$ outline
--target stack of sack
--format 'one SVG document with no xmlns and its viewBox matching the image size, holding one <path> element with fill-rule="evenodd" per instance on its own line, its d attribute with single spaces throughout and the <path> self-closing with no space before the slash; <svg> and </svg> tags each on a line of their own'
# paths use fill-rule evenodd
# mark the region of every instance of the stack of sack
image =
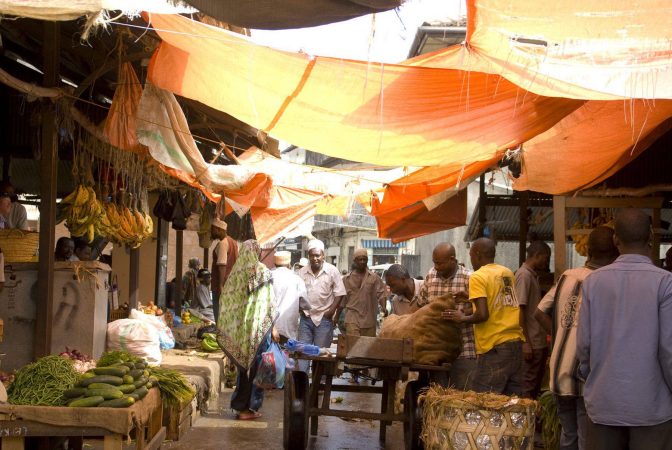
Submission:
<svg viewBox="0 0 672 450">
<path fill-rule="evenodd" d="M 401 316 L 391 315 L 384 320 L 379 337 L 399 339 L 409 338 L 413 339 L 413 359 L 415 364 L 432 365 L 437 366 L 446 363 L 451 363 L 459 356 L 462 347 L 461 330 L 458 325 L 441 317 L 441 313 L 447 309 L 456 309 L 455 297 L 451 293 L 442 296 L 430 298 L 430 302 L 413 313 Z"/>
</svg>

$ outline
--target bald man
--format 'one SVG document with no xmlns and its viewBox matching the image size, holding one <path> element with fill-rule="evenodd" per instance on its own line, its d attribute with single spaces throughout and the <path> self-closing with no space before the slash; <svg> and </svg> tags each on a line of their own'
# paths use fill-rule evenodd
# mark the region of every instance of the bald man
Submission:
<svg viewBox="0 0 672 450">
<path fill-rule="evenodd" d="M 511 270 L 494 262 L 496 253 L 495 242 L 488 238 L 480 238 L 472 243 L 470 250 L 470 260 L 475 271 L 471 276 L 469 286 L 469 299 L 474 305 L 474 312 L 468 315 L 459 310 L 447 310 L 443 315 L 448 319 L 460 323 L 474 324 L 476 351 L 478 355 L 476 375 L 472 387 L 476 392 L 492 392 L 520 396 L 522 391 L 520 376 L 523 336 L 521 322 L 524 318 L 521 314 L 514 287 L 515 277 Z"/>
<path fill-rule="evenodd" d="M 663 450 L 672 447 L 672 274 L 654 265 L 651 260 L 651 243 L 653 236 L 650 217 L 640 209 L 624 209 L 616 216 L 614 241 L 621 255 L 611 264 L 596 270 L 587 277 L 583 284 L 581 313 L 578 321 L 577 340 L 578 373 L 586 381 L 583 392 L 588 418 L 587 448 L 593 450 L 632 449 Z"/>
<path fill-rule="evenodd" d="M 455 249 L 450 243 L 440 243 L 434 248 L 432 256 L 434 265 L 427 274 L 418 295 L 417 304 L 421 307 L 430 302 L 432 298 L 451 293 L 457 297 L 466 300 L 469 292 L 469 281 L 471 272 L 457 262 Z M 476 368 L 476 357 L 473 325 L 465 323 L 461 325 L 462 335 L 462 352 L 451 368 L 449 384 L 459 389 L 470 390 L 474 372 Z M 470 305 L 461 305 L 462 310 L 466 307 L 470 312 Z M 435 382 L 445 382 L 439 379 Z"/>
</svg>

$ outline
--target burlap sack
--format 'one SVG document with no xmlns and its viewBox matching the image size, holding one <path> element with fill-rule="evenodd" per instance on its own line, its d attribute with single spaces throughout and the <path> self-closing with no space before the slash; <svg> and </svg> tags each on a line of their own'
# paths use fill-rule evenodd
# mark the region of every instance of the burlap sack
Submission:
<svg viewBox="0 0 672 450">
<path fill-rule="evenodd" d="M 455 309 L 455 301 L 453 295 L 449 294 L 444 296 L 431 298 L 430 303 L 411 314 L 401 316 L 391 315 L 384 320 L 379 337 L 396 339 L 413 338 L 414 362 L 418 364 L 433 365 L 440 365 L 446 363 L 452 363 L 460 354 L 462 345 L 460 328 L 457 324 L 441 318 L 441 313 L 446 309 Z"/>
</svg>

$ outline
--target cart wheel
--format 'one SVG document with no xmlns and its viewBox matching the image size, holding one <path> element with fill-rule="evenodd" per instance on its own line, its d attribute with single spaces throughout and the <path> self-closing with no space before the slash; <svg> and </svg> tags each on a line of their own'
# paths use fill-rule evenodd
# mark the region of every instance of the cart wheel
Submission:
<svg viewBox="0 0 672 450">
<path fill-rule="evenodd" d="M 287 371 L 285 376 L 284 393 L 283 441 L 285 450 L 303 450 L 307 447 L 308 433 L 307 399 L 308 397 L 308 377 L 306 373 L 301 371 Z"/>
<path fill-rule="evenodd" d="M 404 399 L 404 413 L 405 417 L 404 426 L 404 438 L 406 450 L 423 450 L 424 446 L 420 437 L 422 432 L 422 408 L 418 403 L 418 392 L 423 386 L 417 381 L 412 381 L 407 384 Z"/>
</svg>

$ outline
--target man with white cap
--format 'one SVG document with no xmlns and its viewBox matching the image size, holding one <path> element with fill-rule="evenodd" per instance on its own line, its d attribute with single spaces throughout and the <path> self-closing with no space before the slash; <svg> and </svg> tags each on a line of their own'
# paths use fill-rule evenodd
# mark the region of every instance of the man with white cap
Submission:
<svg viewBox="0 0 672 450">
<path fill-rule="evenodd" d="M 222 220 L 214 217 L 211 228 L 211 235 L 214 240 L 218 240 L 213 251 L 211 276 L 212 278 L 213 306 L 215 321 L 219 321 L 220 305 L 220 295 L 223 287 L 227 280 L 238 255 L 238 243 L 227 234 L 227 224 Z"/>
<path fill-rule="evenodd" d="M 347 293 L 344 304 L 345 310 L 345 333 L 350 335 L 376 337 L 376 326 L 379 304 L 382 312 L 386 310 L 386 304 L 385 285 L 380 276 L 368 270 L 368 254 L 366 249 L 361 248 L 354 250 L 353 259 L 353 270 L 342 279 Z"/>
<path fill-rule="evenodd" d="M 298 340 L 305 343 L 316 345 L 320 347 L 330 347 L 333 337 L 334 324 L 342 299 L 346 292 L 341 275 L 337 268 L 324 261 L 324 243 L 316 239 L 311 239 L 308 244 L 308 254 L 309 264 L 298 272 L 305 284 L 307 293 L 305 301 L 300 301 L 300 321 L 298 333 Z M 308 371 L 309 360 L 299 360 L 299 370 Z"/>
<path fill-rule="evenodd" d="M 289 339 L 297 339 L 299 320 L 299 299 L 307 297 L 305 285 L 303 281 L 294 271 L 289 268 L 291 264 L 291 253 L 287 251 L 277 251 L 274 256 L 276 268 L 273 271 L 273 282 L 275 309 L 278 314 L 275 323 L 275 327 L 280 337 L 280 343 L 284 343 Z"/>
</svg>

